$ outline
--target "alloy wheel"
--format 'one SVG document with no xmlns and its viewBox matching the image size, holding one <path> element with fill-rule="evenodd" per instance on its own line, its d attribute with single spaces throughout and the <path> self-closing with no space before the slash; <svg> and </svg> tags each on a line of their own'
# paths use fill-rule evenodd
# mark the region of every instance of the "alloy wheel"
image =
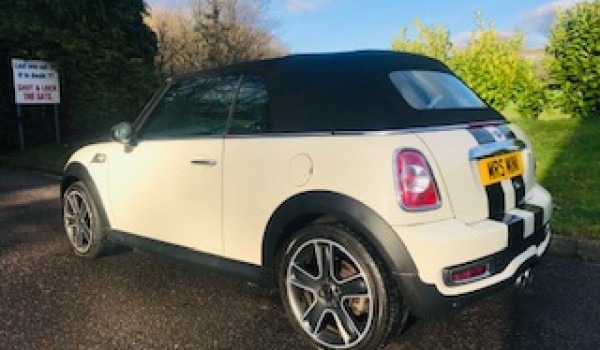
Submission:
<svg viewBox="0 0 600 350">
<path fill-rule="evenodd" d="M 304 330 L 313 340 L 322 345 L 330 348 L 343 349 L 352 347 L 362 341 L 369 331 L 373 322 L 373 290 L 370 281 L 363 268 L 352 254 L 340 244 L 332 240 L 321 238 L 316 238 L 305 242 L 296 249 L 289 262 L 286 274 L 286 282 L 287 294 L 292 311 L 296 319 Z"/>
<path fill-rule="evenodd" d="M 65 195 L 63 203 L 63 213 L 65 229 L 72 245 L 78 253 L 86 253 L 90 248 L 92 244 L 93 228 L 92 230 L 94 218 L 91 207 L 86 195 L 78 189 L 73 189 Z"/>
</svg>

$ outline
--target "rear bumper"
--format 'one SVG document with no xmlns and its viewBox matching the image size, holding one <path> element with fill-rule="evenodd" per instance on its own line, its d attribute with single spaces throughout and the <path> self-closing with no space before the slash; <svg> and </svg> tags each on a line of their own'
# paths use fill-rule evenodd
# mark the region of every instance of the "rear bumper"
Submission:
<svg viewBox="0 0 600 350">
<path fill-rule="evenodd" d="M 463 294 L 453 295 L 444 295 L 433 285 L 425 283 L 415 274 L 394 274 L 395 278 L 402 291 L 403 296 L 412 313 L 419 318 L 428 318 L 445 313 L 453 309 L 468 305 L 475 301 L 482 299 L 514 285 L 518 277 L 526 271 L 537 265 L 548 245 L 551 237 L 549 226 L 547 225 L 523 241 L 522 250 L 516 247 L 512 247 L 470 263 L 489 262 L 494 273 L 489 278 L 500 274 L 509 276 L 499 281 Z"/>
<path fill-rule="evenodd" d="M 395 276 L 408 305 L 416 316 L 425 317 L 470 303 L 514 283 L 518 276 L 535 264 L 547 249 L 551 235 L 549 223 L 552 208 L 551 197 L 542 187 L 536 186 L 531 195 L 519 208 L 509 210 L 504 216 L 485 220 L 471 224 L 466 224 L 455 219 L 446 220 L 439 222 L 408 227 L 393 227 L 405 243 L 418 273 L 399 273 Z M 470 266 L 489 266 L 489 272 L 479 278 L 462 283 L 453 283 L 449 278 L 451 271 L 461 271 Z"/>
</svg>

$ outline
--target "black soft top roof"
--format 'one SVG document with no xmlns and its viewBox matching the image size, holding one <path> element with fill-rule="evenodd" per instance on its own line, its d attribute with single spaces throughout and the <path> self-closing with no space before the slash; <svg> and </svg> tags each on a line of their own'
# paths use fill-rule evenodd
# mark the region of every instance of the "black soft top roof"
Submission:
<svg viewBox="0 0 600 350">
<path fill-rule="evenodd" d="M 412 127 L 426 127 L 504 119 L 501 115 L 491 108 L 438 110 L 415 110 L 402 97 L 389 78 L 389 72 L 404 70 L 429 70 L 454 74 L 440 61 L 418 54 L 387 51 L 359 51 L 341 53 L 292 55 L 279 58 L 247 62 L 195 74 L 239 74 L 258 75 L 264 78 L 268 90 L 273 132 L 354 131 L 369 131 L 402 129 Z"/>
</svg>

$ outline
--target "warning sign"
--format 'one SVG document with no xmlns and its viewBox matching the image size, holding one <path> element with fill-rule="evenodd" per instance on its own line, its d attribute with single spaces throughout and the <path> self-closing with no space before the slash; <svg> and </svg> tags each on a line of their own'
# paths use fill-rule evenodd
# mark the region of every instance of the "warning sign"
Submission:
<svg viewBox="0 0 600 350">
<path fill-rule="evenodd" d="M 58 73 L 54 70 L 49 62 L 34 60 L 12 59 L 12 63 L 14 79 L 15 99 L 15 104 L 60 104 L 60 89 Z"/>
</svg>

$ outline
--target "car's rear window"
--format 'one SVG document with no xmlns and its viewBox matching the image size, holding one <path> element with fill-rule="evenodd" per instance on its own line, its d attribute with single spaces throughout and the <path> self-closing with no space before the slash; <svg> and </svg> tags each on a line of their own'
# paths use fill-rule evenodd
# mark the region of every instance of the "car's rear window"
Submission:
<svg viewBox="0 0 600 350">
<path fill-rule="evenodd" d="M 409 105 L 418 110 L 451 109 L 473 109 L 486 107 L 479 97 L 471 90 L 459 79 L 455 76 L 447 73 L 435 71 L 408 70 L 406 71 L 395 71 L 389 74 L 390 79 L 395 86 Z"/>
</svg>

